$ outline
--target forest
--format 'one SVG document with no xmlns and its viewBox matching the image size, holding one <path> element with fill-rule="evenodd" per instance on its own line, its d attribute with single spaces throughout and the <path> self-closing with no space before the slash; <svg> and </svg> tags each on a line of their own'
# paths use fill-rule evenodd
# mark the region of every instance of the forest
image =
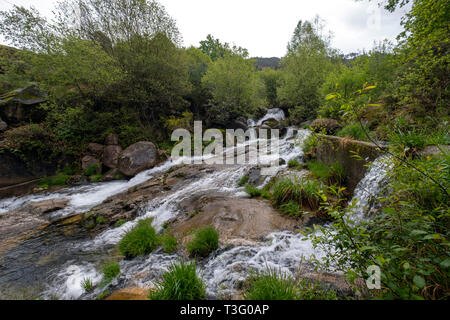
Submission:
<svg viewBox="0 0 450 320">
<path fill-rule="evenodd" d="M 315 190 L 313 195 L 302 202 L 295 197 L 296 188 L 285 181 L 272 184 L 274 189 L 253 190 L 244 176 L 240 183 L 252 197 L 268 199 L 277 210 L 297 217 L 305 203 L 333 221 L 334 229 L 323 228 L 320 234 L 305 229 L 315 246 L 320 247 L 331 241 L 339 249 L 327 251 L 327 258 L 318 263 L 325 268 L 336 261 L 355 289 L 359 279 L 368 277 L 367 266 L 376 265 L 382 269 L 382 290 L 360 293 L 364 299 L 449 299 L 449 241 L 450 144 L 449 125 L 450 0 L 373 0 L 391 13 L 408 4 L 412 8 L 401 20 L 403 30 L 394 43 L 387 40 L 374 44 L 372 50 L 346 55 L 331 46 L 331 40 L 321 19 L 299 21 L 281 58 L 250 57 L 245 44 L 233 45 L 209 35 L 196 46 L 182 47 L 182 33 L 164 7 L 154 0 L 61 0 L 55 8 L 55 19 L 50 21 L 33 8 L 14 6 L 12 10 L 0 12 L 0 33 L 10 46 L 0 45 L 0 154 L 14 154 L 32 168 L 45 164 L 40 188 L 69 184 L 70 177 L 85 170 L 80 161 L 91 144 L 102 144 L 113 133 L 122 149 L 141 141 L 152 141 L 162 153 L 169 154 L 174 142 L 170 140 L 172 131 L 178 127 L 193 131 L 192 120 L 201 120 L 207 128 L 246 128 L 248 119 L 260 119 L 269 109 L 280 108 L 286 116 L 279 126 L 315 129 L 313 123 L 322 123 L 318 133 L 375 144 L 383 154 L 391 157 L 394 167 L 389 173 L 389 192 L 383 194 L 381 213 L 366 223 L 356 225 L 347 221 L 343 193 L 336 168 L 319 168 L 319 162 L 309 161 L 305 166 L 319 177 L 325 175 L 324 186 L 307 185 Z M 270 272 L 250 283 L 246 298 L 253 299 L 338 299 L 327 291 L 313 290 L 300 281 L 293 290 L 292 281 Z M 149 298 L 154 299 L 201 299 L 205 297 L 202 285 L 193 277 L 189 286 L 198 292 L 173 293 L 165 285 L 171 281 L 168 274 Z M 44 99 L 38 106 L 12 117 L 7 108 L 17 89 L 32 88 L 23 93 L 26 99 Z M 164 236 L 158 241 L 149 230 L 148 221 L 142 220 L 136 228 L 155 241 L 149 247 L 169 246 L 174 239 Z M 118 246 L 127 259 L 143 253 L 132 246 L 132 234 Z M 312 135 L 303 150 L 312 157 L 320 135 Z M 171 271 L 188 274 L 194 265 L 181 262 Z M 205 229 L 198 232 L 198 238 L 214 238 L 214 230 Z M 280 286 L 278 294 L 267 292 L 270 280 Z M 202 257 L 204 252 L 193 243 L 187 250 Z M 289 160 L 289 167 L 294 168 L 303 165 Z M 92 181 L 96 182 L 102 176 L 96 172 Z M 298 194 L 308 193 L 303 188 Z"/>
</svg>

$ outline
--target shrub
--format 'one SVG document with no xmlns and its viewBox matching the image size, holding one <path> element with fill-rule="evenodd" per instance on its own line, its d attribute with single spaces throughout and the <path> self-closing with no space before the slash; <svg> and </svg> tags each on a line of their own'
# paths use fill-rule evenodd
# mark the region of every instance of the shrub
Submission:
<svg viewBox="0 0 450 320">
<path fill-rule="evenodd" d="M 175 237 L 169 234 L 165 234 L 162 238 L 162 243 L 164 251 L 164 252 L 169 253 L 169 254 L 174 252 L 177 248 L 178 246 L 177 241 Z"/>
<path fill-rule="evenodd" d="M 314 152 L 314 149 L 318 146 L 319 140 L 319 139 L 315 134 L 311 134 L 308 138 L 303 141 L 303 144 L 302 149 L 305 154 L 309 154 Z"/>
<path fill-rule="evenodd" d="M 369 139 L 366 134 L 365 132 L 369 133 L 368 127 L 363 129 L 359 123 L 355 123 L 347 126 L 346 126 L 337 132 L 337 136 L 344 137 L 348 137 L 353 139 L 365 141 L 369 141 Z"/>
<path fill-rule="evenodd" d="M 246 184 L 245 188 L 245 192 L 251 196 L 252 197 L 257 197 L 261 196 L 262 190 L 250 184 Z"/>
<path fill-rule="evenodd" d="M 157 287 L 156 291 L 151 291 L 149 298 L 153 300 L 200 300 L 205 298 L 206 294 L 205 286 L 201 278 L 197 275 L 195 262 L 186 263 L 181 261 L 177 264 L 170 266 L 168 271 L 163 274 L 163 278 L 161 282 L 157 283 Z"/>
<path fill-rule="evenodd" d="M 54 186 L 62 186 L 66 184 L 67 182 L 68 177 L 66 174 L 62 173 L 58 173 L 56 176 L 52 177 L 50 177 L 42 178 L 38 186 L 38 187 L 42 188 Z"/>
<path fill-rule="evenodd" d="M 321 183 L 320 183 L 316 181 L 308 181 L 307 183 L 303 184 L 303 189 L 302 198 L 308 205 L 312 210 L 318 210 L 320 206 L 320 201 L 321 199 L 320 194 L 324 193 L 324 189 Z"/>
<path fill-rule="evenodd" d="M 100 216 L 96 218 L 96 224 L 103 224 L 107 222 L 106 218 L 102 217 L 104 216 Z"/>
<path fill-rule="evenodd" d="M 343 167 L 337 162 L 329 166 L 322 162 L 318 161 L 309 161 L 307 165 L 312 174 L 316 177 L 320 179 L 324 182 L 330 185 L 337 184 L 343 184 L 345 180 L 345 175 Z"/>
<path fill-rule="evenodd" d="M 101 174 L 97 174 L 90 177 L 91 182 L 97 182 L 101 179 L 102 175 Z"/>
<path fill-rule="evenodd" d="M 144 219 L 139 221 L 138 220 L 138 225 L 128 232 L 126 234 L 119 243 L 118 248 L 121 253 L 127 258 L 130 258 L 151 253 L 155 248 L 159 246 L 160 240 L 155 230 L 151 224 L 153 219 Z"/>
<path fill-rule="evenodd" d="M 302 167 L 301 163 L 296 159 L 292 159 L 288 161 L 288 167 L 291 168 L 297 168 L 301 169 Z"/>
<path fill-rule="evenodd" d="M 94 165 L 89 165 L 87 169 L 85 170 L 84 175 L 89 176 L 91 176 L 96 175 L 96 174 L 98 170 L 98 165 L 92 164 Z"/>
<path fill-rule="evenodd" d="M 274 186 L 272 196 L 272 201 L 275 206 L 278 207 L 285 203 L 291 202 L 292 201 L 300 204 L 302 197 L 302 185 L 299 181 L 295 180 L 295 181 L 287 178 L 283 178 L 277 182 Z"/>
<path fill-rule="evenodd" d="M 280 211 L 285 214 L 291 217 L 297 217 L 300 215 L 301 209 L 300 205 L 292 201 L 289 202 L 284 204 L 283 203 L 280 207 Z"/>
<path fill-rule="evenodd" d="M 216 249 L 217 249 L 218 245 L 219 236 L 217 231 L 213 227 L 209 226 L 199 230 L 194 234 L 194 238 L 187 244 L 187 250 L 190 255 L 199 256 L 207 256 L 211 252 Z"/>
<path fill-rule="evenodd" d="M 249 286 L 244 294 L 246 300 L 297 300 L 297 290 L 293 278 L 270 269 L 264 273 L 253 276 L 249 279 Z"/>
<path fill-rule="evenodd" d="M 239 187 L 240 186 L 242 186 L 246 185 L 249 179 L 249 176 L 248 175 L 244 175 L 238 182 Z"/>
<path fill-rule="evenodd" d="M 114 261 L 112 261 L 108 263 L 103 267 L 103 282 L 106 283 L 110 282 L 112 280 L 120 274 L 120 267 L 118 263 Z"/>
</svg>

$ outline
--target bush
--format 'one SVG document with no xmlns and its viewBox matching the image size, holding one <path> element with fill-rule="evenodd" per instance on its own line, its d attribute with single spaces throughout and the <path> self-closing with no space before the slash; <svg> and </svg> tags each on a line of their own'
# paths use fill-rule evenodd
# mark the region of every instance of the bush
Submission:
<svg viewBox="0 0 450 320">
<path fill-rule="evenodd" d="M 218 244 L 219 236 L 217 231 L 213 227 L 209 226 L 199 230 L 195 233 L 194 237 L 187 245 L 187 250 L 190 255 L 197 256 L 205 256 L 209 255 L 209 253 L 218 248 Z"/>
<path fill-rule="evenodd" d="M 341 185 L 345 182 L 345 175 L 343 167 L 337 162 L 329 166 L 322 162 L 318 161 L 309 161 L 307 165 L 312 174 L 316 177 L 320 179 L 324 182 L 330 185 L 338 184 Z"/>
<path fill-rule="evenodd" d="M 346 126 L 337 132 L 337 136 L 343 137 L 347 137 L 358 140 L 365 141 L 370 141 L 365 132 L 369 133 L 369 132 L 368 128 L 362 128 L 360 124 L 356 123 Z"/>
<path fill-rule="evenodd" d="M 178 245 L 177 241 L 175 237 L 169 234 L 165 234 L 162 238 L 162 244 L 164 251 L 164 252 L 169 253 L 169 254 L 174 252 L 177 249 Z"/>
<path fill-rule="evenodd" d="M 281 205 L 292 201 L 300 204 L 302 199 L 302 185 L 300 181 L 296 180 L 292 180 L 287 178 L 283 178 L 277 182 L 274 186 L 273 190 L 272 197 L 273 204 L 277 207 L 281 206 Z"/>
<path fill-rule="evenodd" d="M 138 221 L 138 225 L 128 232 L 126 234 L 119 243 L 118 248 L 121 253 L 127 258 L 135 257 L 141 255 L 145 255 L 150 253 L 159 246 L 160 240 L 155 230 L 152 226 L 152 219 L 145 219 Z"/>
<path fill-rule="evenodd" d="M 302 167 L 301 163 L 296 159 L 292 159 L 288 161 L 288 167 L 291 168 L 296 168 L 301 169 Z"/>
<path fill-rule="evenodd" d="M 249 179 L 249 176 L 248 175 L 244 175 L 238 182 L 239 187 L 240 186 L 242 186 L 246 185 Z"/>
<path fill-rule="evenodd" d="M 177 264 L 173 264 L 166 273 L 163 274 L 163 280 L 157 284 L 157 288 L 156 291 L 151 291 L 149 298 L 153 300 L 200 300 L 205 298 L 206 294 L 205 286 L 201 278 L 197 275 L 195 262 L 186 263 L 181 261 Z"/>
<path fill-rule="evenodd" d="M 84 175 L 88 176 L 92 176 L 97 174 L 98 169 L 98 165 L 92 164 L 94 165 L 89 165 L 87 169 L 85 170 Z"/>
<path fill-rule="evenodd" d="M 66 174 L 62 173 L 58 173 L 56 176 L 52 177 L 50 177 L 42 178 L 38 186 L 38 187 L 42 188 L 42 187 L 61 186 L 65 185 L 67 182 L 68 177 Z"/>
<path fill-rule="evenodd" d="M 253 276 L 249 280 L 249 286 L 244 295 L 246 300 L 297 300 L 297 289 L 295 285 L 294 280 L 290 277 L 270 269 L 264 273 Z"/>
<path fill-rule="evenodd" d="M 292 201 L 289 202 L 284 204 L 283 203 L 280 207 L 280 211 L 285 214 L 291 217 L 297 217 L 300 215 L 301 209 L 300 205 Z"/>
<path fill-rule="evenodd" d="M 262 190 L 250 184 L 246 184 L 245 187 L 245 192 L 251 196 L 249 197 L 257 197 L 261 196 Z"/>
<path fill-rule="evenodd" d="M 120 267 L 118 263 L 113 261 L 108 263 L 103 267 L 103 282 L 106 283 L 110 282 L 112 280 L 120 274 Z"/>
</svg>

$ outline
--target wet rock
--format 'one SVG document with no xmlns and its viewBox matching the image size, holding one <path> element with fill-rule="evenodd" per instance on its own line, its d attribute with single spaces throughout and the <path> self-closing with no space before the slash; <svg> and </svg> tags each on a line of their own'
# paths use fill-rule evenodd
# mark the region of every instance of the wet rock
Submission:
<svg viewBox="0 0 450 320">
<path fill-rule="evenodd" d="M 116 180 L 118 176 L 122 176 L 117 168 L 113 168 L 104 174 L 100 179 L 101 182 L 111 181 Z"/>
<path fill-rule="evenodd" d="M 450 150 L 450 146 L 448 145 L 441 145 L 437 146 L 427 146 L 425 147 L 420 151 L 416 153 L 420 156 L 431 156 L 442 155 L 443 151 L 444 153 L 447 152 L 447 154 Z"/>
<path fill-rule="evenodd" d="M 265 177 L 261 175 L 261 168 L 259 167 L 253 167 L 249 170 L 248 174 L 249 180 L 248 178 L 248 183 L 252 184 L 256 186 L 257 186 L 263 182 Z"/>
<path fill-rule="evenodd" d="M 102 145 L 97 143 L 89 143 L 87 147 L 88 152 L 92 154 L 94 156 L 100 158 L 102 157 L 105 146 Z"/>
<path fill-rule="evenodd" d="M 88 156 L 84 156 L 81 161 L 82 163 L 82 168 L 84 171 L 88 169 L 90 167 L 95 166 L 96 168 L 96 174 L 100 174 L 101 172 L 101 165 L 100 161 L 92 156 L 86 155 Z"/>
<path fill-rule="evenodd" d="M 182 242 L 186 242 L 189 235 L 189 231 L 205 226 L 211 225 L 218 230 L 221 241 L 228 242 L 234 239 L 241 239 L 257 241 L 263 236 L 278 230 L 293 230 L 297 225 L 298 221 L 279 215 L 268 202 L 254 199 L 241 198 L 213 197 L 210 195 L 203 198 L 197 198 L 193 197 L 189 199 L 183 204 L 188 210 L 198 213 L 184 220 L 175 221 L 171 227 L 173 234 L 182 239 Z"/>
<path fill-rule="evenodd" d="M 5 131 L 8 127 L 7 123 L 5 122 L 0 118 L 0 132 Z"/>
<path fill-rule="evenodd" d="M 233 120 L 235 121 L 232 121 L 231 125 L 231 129 L 243 129 L 245 132 L 248 128 L 248 127 L 246 123 L 242 121 L 237 120 Z"/>
<path fill-rule="evenodd" d="M 127 176 L 133 176 L 137 174 L 142 171 L 149 169 L 153 167 L 157 164 L 159 159 L 159 155 L 158 151 L 156 147 L 153 143 L 146 141 L 142 141 L 134 144 L 126 148 L 120 155 L 118 161 L 118 168 L 120 172 Z"/>
<path fill-rule="evenodd" d="M 105 139 L 105 144 L 108 145 L 119 145 L 119 136 L 117 134 L 111 133 L 107 135 Z"/>
<path fill-rule="evenodd" d="M 63 209 L 67 206 L 69 200 L 64 198 L 60 198 L 62 199 L 55 199 L 45 200 L 37 202 L 31 202 L 30 205 L 31 210 L 33 214 L 44 214 Z"/>
<path fill-rule="evenodd" d="M 320 132 L 325 131 L 325 134 L 329 134 L 331 135 L 335 133 L 341 127 L 337 121 L 333 119 L 321 118 L 323 119 L 318 119 L 314 120 L 311 124 L 311 129 L 316 132 Z"/>
<path fill-rule="evenodd" d="M 34 107 L 46 101 L 47 94 L 34 85 L 31 85 L 24 88 L 18 89 L 0 96 L 0 116 L 10 124 L 15 124 L 26 121 L 31 120 L 38 122 L 42 119 L 43 115 L 42 112 Z"/>
<path fill-rule="evenodd" d="M 102 161 L 103 165 L 112 169 L 117 168 L 119 155 L 122 151 L 122 150 L 121 146 L 117 145 L 109 145 L 104 148 L 102 159 Z"/>
<path fill-rule="evenodd" d="M 68 186 L 69 185 L 74 185 L 72 186 L 87 184 L 88 182 L 88 178 L 84 175 L 72 175 L 74 176 L 69 176 L 66 182 Z"/>
</svg>

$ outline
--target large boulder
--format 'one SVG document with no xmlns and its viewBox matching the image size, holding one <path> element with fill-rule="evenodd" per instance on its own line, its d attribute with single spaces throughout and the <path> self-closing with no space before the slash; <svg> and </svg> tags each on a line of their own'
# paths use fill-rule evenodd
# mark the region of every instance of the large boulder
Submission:
<svg viewBox="0 0 450 320">
<path fill-rule="evenodd" d="M 322 119 L 317 119 L 312 122 L 311 125 L 311 129 L 316 132 L 321 132 L 325 131 L 325 135 L 326 134 L 332 135 L 335 134 L 337 130 L 341 127 L 337 121 L 333 119 L 321 118 Z"/>
<path fill-rule="evenodd" d="M 31 85 L 24 88 L 18 89 L 0 96 L 0 116 L 10 124 L 15 124 L 32 120 L 38 123 L 43 117 L 43 112 L 34 106 L 46 101 L 47 94 L 34 85 Z"/>
<path fill-rule="evenodd" d="M 133 176 L 144 170 L 149 169 L 155 166 L 159 159 L 159 154 L 157 149 L 153 143 L 146 141 L 140 141 L 126 148 L 120 155 L 118 161 L 118 168 L 121 173 L 127 176 Z"/>
<path fill-rule="evenodd" d="M 112 168 L 117 168 L 119 155 L 122 151 L 122 148 L 118 145 L 109 145 L 104 148 L 103 152 L 102 161 L 103 165 L 109 168 L 114 169 Z"/>
<path fill-rule="evenodd" d="M 99 158 L 101 158 L 103 154 L 103 149 L 104 151 L 105 146 L 102 145 L 97 143 L 89 143 L 87 147 L 88 152 L 93 155 Z"/>
</svg>

